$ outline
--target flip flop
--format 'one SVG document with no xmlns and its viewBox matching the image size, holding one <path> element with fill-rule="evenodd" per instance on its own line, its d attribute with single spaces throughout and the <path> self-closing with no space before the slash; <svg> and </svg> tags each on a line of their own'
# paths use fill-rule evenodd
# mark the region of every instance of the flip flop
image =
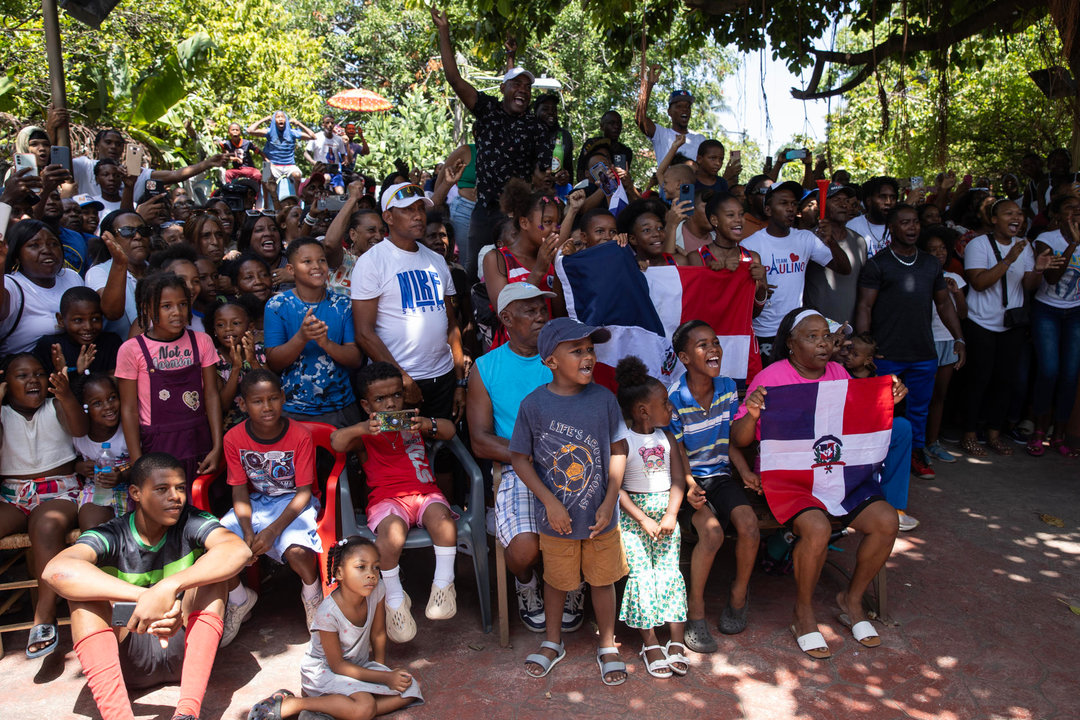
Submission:
<svg viewBox="0 0 1080 720">
<path fill-rule="evenodd" d="M 252 706 L 247 717 L 250 720 L 282 720 L 281 709 L 282 700 L 286 697 L 293 696 L 293 692 L 283 689 L 277 691 L 270 696 Z"/>
<path fill-rule="evenodd" d="M 992 451 L 1001 456 L 1010 456 L 1014 453 L 1013 449 L 1000 435 L 992 440 L 987 439 L 987 445 Z"/>
<path fill-rule="evenodd" d="M 532 663 L 541 667 L 542 672 L 538 674 L 534 674 L 526 670 L 527 674 L 531 677 L 538 678 L 544 677 L 550 673 L 551 669 L 563 659 L 565 658 L 566 654 L 565 648 L 563 643 L 556 643 L 544 640 L 541 644 L 541 649 L 550 649 L 557 653 L 555 658 L 549 658 L 539 653 L 529 654 L 526 659 L 526 663 Z"/>
<path fill-rule="evenodd" d="M 838 614 L 838 621 L 845 627 L 850 629 L 855 640 L 865 647 L 870 648 L 874 648 L 881 645 L 881 638 L 875 630 L 871 622 L 865 620 L 852 624 L 849 616 L 845 613 Z"/>
<path fill-rule="evenodd" d="M 1043 455 L 1045 451 L 1044 444 L 1045 432 L 1035 431 L 1030 436 L 1026 444 L 1026 451 L 1030 456 L 1039 457 Z"/>
<path fill-rule="evenodd" d="M 58 626 L 56 622 L 34 625 L 30 632 L 27 643 L 26 655 L 28 659 L 33 659 L 45 656 L 51 654 L 58 647 Z M 30 646 L 42 643 L 47 643 L 35 651 L 30 651 Z"/>
<path fill-rule="evenodd" d="M 617 686 L 626 682 L 627 677 L 625 664 L 622 660 L 604 662 L 601 658 L 605 655 L 610 654 L 619 655 L 619 650 L 615 647 L 600 647 L 597 651 L 596 660 L 600 669 L 602 682 L 606 685 L 611 686 Z M 614 672 L 620 672 L 624 673 L 623 677 L 616 681 L 607 681 L 607 675 Z"/>
<path fill-rule="evenodd" d="M 816 631 L 799 636 L 793 623 L 789 628 L 799 647 L 806 654 L 816 660 L 831 659 L 832 655 L 822 633 Z"/>
<path fill-rule="evenodd" d="M 984 457 L 988 454 L 986 451 L 976 439 L 968 438 L 964 438 L 959 444 L 960 449 L 967 454 L 974 457 Z"/>
<path fill-rule="evenodd" d="M 672 676 L 673 671 L 669 664 L 669 660 L 663 647 L 659 645 L 647 646 L 643 646 L 639 653 L 645 666 L 647 673 L 654 677 L 661 679 L 667 679 Z M 647 653 L 653 650 L 658 650 L 663 653 L 663 657 L 651 662 L 648 660 Z"/>
</svg>

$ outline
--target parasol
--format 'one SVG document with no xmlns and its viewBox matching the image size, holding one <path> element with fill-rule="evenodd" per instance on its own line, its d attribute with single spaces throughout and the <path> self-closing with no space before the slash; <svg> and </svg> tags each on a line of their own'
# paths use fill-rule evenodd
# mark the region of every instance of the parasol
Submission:
<svg viewBox="0 0 1080 720">
<path fill-rule="evenodd" d="M 326 101 L 329 106 L 340 109 L 357 112 L 374 112 L 392 109 L 392 103 L 376 93 L 362 88 L 353 88 L 339 92 Z"/>
</svg>

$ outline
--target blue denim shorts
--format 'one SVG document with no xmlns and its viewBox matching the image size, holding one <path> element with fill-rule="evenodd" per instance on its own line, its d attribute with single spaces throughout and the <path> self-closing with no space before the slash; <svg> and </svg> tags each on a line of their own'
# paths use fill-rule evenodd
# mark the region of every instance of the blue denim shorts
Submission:
<svg viewBox="0 0 1080 720">
<path fill-rule="evenodd" d="M 938 361 L 938 368 L 956 363 L 958 359 L 955 349 L 955 340 L 951 339 L 935 341 L 935 345 Z"/>
</svg>

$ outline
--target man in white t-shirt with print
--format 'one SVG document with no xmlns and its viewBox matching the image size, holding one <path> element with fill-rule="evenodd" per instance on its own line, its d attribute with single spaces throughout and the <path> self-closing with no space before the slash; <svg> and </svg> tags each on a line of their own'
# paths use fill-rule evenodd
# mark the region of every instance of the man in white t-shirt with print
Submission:
<svg viewBox="0 0 1080 720">
<path fill-rule="evenodd" d="M 686 141 L 680 150 L 681 154 L 691 160 L 696 159 L 700 143 L 707 139 L 704 135 L 688 132 L 688 125 L 691 116 L 694 99 L 692 94 L 684 90 L 676 90 L 670 93 L 668 101 L 668 114 L 671 124 L 670 128 L 655 124 L 648 116 L 648 104 L 652 89 L 659 77 L 659 66 L 653 65 L 642 79 L 644 87 L 644 100 L 638 104 L 634 118 L 639 128 L 651 141 L 655 156 L 659 160 L 665 157 L 677 136 L 686 135 Z"/>
<path fill-rule="evenodd" d="M 351 292 L 356 340 L 363 352 L 372 360 L 392 363 L 403 372 L 406 404 L 419 407 L 423 417 L 459 418 L 465 407 L 465 373 L 460 331 L 452 305 L 445 300 L 457 293 L 444 258 L 420 243 L 426 231 L 426 208 L 433 206 L 421 187 L 410 183 L 399 183 L 386 188 L 382 197 L 383 218 L 389 229 L 388 239 L 375 245 L 357 259 L 351 278 Z"/>
<path fill-rule="evenodd" d="M 830 239 L 827 244 L 811 231 L 794 228 L 797 206 L 804 193 L 802 186 L 794 180 L 771 186 L 765 197 L 764 210 L 769 224 L 742 242 L 742 247 L 757 252 L 766 269 L 768 285 L 774 289 L 761 312 L 753 321 L 753 328 L 758 340 L 764 365 L 769 364 L 773 341 L 780 323 L 785 314 L 802 304 L 807 263 L 814 262 L 843 275 L 852 272 L 848 257 L 835 241 Z"/>
<path fill-rule="evenodd" d="M 886 176 L 878 176 L 872 178 L 862 185 L 861 191 L 866 213 L 853 218 L 847 222 L 847 227 L 863 237 L 866 243 L 867 257 L 871 258 L 887 246 L 889 241 L 886 223 L 886 218 L 889 212 L 897 203 L 899 186 L 896 179 Z"/>
</svg>

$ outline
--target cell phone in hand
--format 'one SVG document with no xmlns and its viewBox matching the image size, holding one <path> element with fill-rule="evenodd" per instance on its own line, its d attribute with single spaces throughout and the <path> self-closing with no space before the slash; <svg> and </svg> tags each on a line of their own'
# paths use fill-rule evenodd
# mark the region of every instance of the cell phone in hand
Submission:
<svg viewBox="0 0 1080 720">
<path fill-rule="evenodd" d="M 683 212 L 685 217 L 690 217 L 694 212 L 695 186 L 692 184 L 681 184 L 679 192 L 679 202 L 681 203 L 685 202 L 689 203 L 689 208 Z"/>
<path fill-rule="evenodd" d="M 924 178 L 920 176 L 911 176 L 910 179 L 910 185 L 911 189 L 920 189 L 924 187 Z"/>
<path fill-rule="evenodd" d="M 627 170 L 627 158 L 625 154 L 620 153 L 614 155 L 613 162 L 615 167 L 620 169 Z"/>
<path fill-rule="evenodd" d="M 268 160 L 264 161 L 262 169 L 262 182 L 265 183 L 270 181 L 272 176 L 271 164 Z"/>
<path fill-rule="evenodd" d="M 70 173 L 72 171 L 71 162 L 71 151 L 69 147 L 61 146 L 51 146 L 50 155 L 50 164 L 55 165 L 60 165 Z"/>
<path fill-rule="evenodd" d="M 785 160 L 789 161 L 805 159 L 809 157 L 809 150 L 805 149 L 789 150 L 785 151 L 784 156 Z"/>
<path fill-rule="evenodd" d="M 126 174 L 130 176 L 137 176 L 141 173 L 142 167 L 142 157 L 143 155 L 142 148 L 137 145 L 132 144 L 127 146 L 124 159 L 124 166 Z"/>
<path fill-rule="evenodd" d="M 610 197 L 617 190 L 619 183 L 618 179 L 610 169 L 605 162 L 597 162 L 590 169 L 590 173 L 595 183 L 599 185 L 605 194 Z"/>
<path fill-rule="evenodd" d="M 111 627 L 123 627 L 127 625 L 131 618 L 134 610 L 136 606 L 136 602 L 117 602 L 113 604 L 111 622 Z"/>
<path fill-rule="evenodd" d="M 18 153 L 14 155 L 15 165 L 15 171 L 18 172 L 28 168 L 30 172 L 26 176 L 38 176 L 36 158 L 33 154 L 27 153 Z"/>
<path fill-rule="evenodd" d="M 9 223 L 12 209 L 8 203 L 0 202 L 0 238 L 6 237 L 7 227 Z"/>
<path fill-rule="evenodd" d="M 345 206 L 346 198 L 344 195 L 335 195 L 323 196 L 319 198 L 316 204 L 317 209 L 337 213 Z"/>
<path fill-rule="evenodd" d="M 401 432 L 410 428 L 412 424 L 412 420 L 416 413 L 411 410 L 396 411 L 378 412 L 374 414 L 379 423 L 380 432 Z"/>
</svg>

